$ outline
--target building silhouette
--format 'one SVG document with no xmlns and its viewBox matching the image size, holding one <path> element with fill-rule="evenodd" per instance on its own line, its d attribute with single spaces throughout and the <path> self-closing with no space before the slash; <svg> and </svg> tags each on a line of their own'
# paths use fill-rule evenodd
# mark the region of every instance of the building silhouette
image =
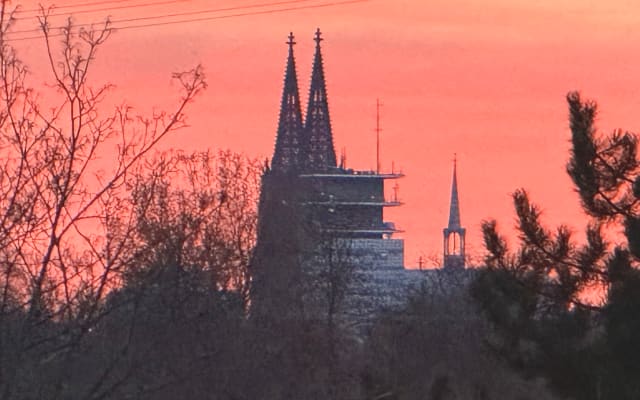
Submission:
<svg viewBox="0 0 640 400">
<path fill-rule="evenodd" d="M 303 206 L 306 219 L 312 222 L 319 231 L 337 237 L 357 239 L 377 239 L 390 238 L 397 230 L 394 224 L 383 221 L 383 208 L 401 205 L 397 199 L 384 199 L 384 180 L 402 178 L 400 172 L 380 173 L 376 171 L 356 171 L 337 164 L 334 147 L 321 48 L 321 32 L 317 29 L 314 40 L 316 44 L 307 109 L 303 124 L 302 119 L 294 53 L 294 36 L 290 34 L 288 42 L 288 56 L 274 153 L 270 168 L 266 173 L 267 180 L 287 176 L 296 187 L 288 189 L 290 193 L 297 192 L 300 197 L 296 200 Z M 267 184 L 262 190 L 271 190 Z"/>
<path fill-rule="evenodd" d="M 451 192 L 450 208 L 449 215 L 448 226 L 443 229 L 443 242 L 444 246 L 443 257 L 443 267 L 446 269 L 463 269 L 465 266 L 465 241 L 466 229 L 461 226 L 457 180 L 457 161 L 454 157 L 453 174 Z"/>
<path fill-rule="evenodd" d="M 402 205 L 397 196 L 385 198 L 385 181 L 403 177 L 402 173 L 395 171 L 384 173 L 377 165 L 376 170 L 353 170 L 336 161 L 321 46 L 322 38 L 319 28 L 314 35 L 315 51 L 306 113 L 303 118 L 297 76 L 293 33 L 287 38 L 288 51 L 274 152 L 270 163 L 266 162 L 263 175 L 259 208 L 258 236 L 253 265 L 252 307 L 255 313 L 264 312 L 284 317 L 309 312 L 313 315 L 324 315 L 328 310 L 352 321 L 359 318 L 367 319 L 378 310 L 404 303 L 409 287 L 422 284 L 427 271 L 404 269 L 404 241 L 393 236 L 400 231 L 393 223 L 384 221 L 384 208 Z M 457 265 L 459 252 L 448 252 L 448 243 L 456 244 L 455 233 L 464 240 L 464 229 L 460 228 L 455 165 L 450 222 L 445 232 L 445 267 Z M 326 293 L 313 295 L 319 288 Z"/>
</svg>

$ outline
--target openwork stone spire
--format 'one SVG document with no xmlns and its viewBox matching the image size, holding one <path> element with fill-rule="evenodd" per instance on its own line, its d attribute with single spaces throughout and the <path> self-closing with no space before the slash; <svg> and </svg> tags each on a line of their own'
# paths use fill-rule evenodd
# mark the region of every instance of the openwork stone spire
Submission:
<svg viewBox="0 0 640 400">
<path fill-rule="evenodd" d="M 454 156 L 453 176 L 451 192 L 450 208 L 448 226 L 443 230 L 444 242 L 444 269 L 459 268 L 465 268 L 465 238 L 466 230 L 461 225 L 458 195 L 457 176 L 457 161 Z"/>
<path fill-rule="evenodd" d="M 305 168 L 309 171 L 323 171 L 337 166 L 329 114 L 326 88 L 320 42 L 322 41 L 320 29 L 318 29 L 315 35 L 316 47 L 310 89 L 305 126 L 306 147 L 305 152 Z"/>
<path fill-rule="evenodd" d="M 302 162 L 303 129 L 297 77 L 293 47 L 295 45 L 293 33 L 290 33 L 287 43 L 289 47 L 288 57 L 285 75 L 277 135 L 274 154 L 272 162 L 272 170 L 275 172 L 287 173 L 285 172 L 300 171 Z"/>
</svg>

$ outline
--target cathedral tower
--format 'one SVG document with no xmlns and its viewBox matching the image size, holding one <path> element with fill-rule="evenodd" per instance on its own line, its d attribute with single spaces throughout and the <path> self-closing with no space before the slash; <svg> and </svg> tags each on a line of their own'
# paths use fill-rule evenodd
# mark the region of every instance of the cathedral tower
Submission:
<svg viewBox="0 0 640 400">
<path fill-rule="evenodd" d="M 444 242 L 444 268 L 447 269 L 455 268 L 462 269 L 465 267 L 465 237 L 466 229 L 461 226 L 459 205 L 457 181 L 457 162 L 454 157 L 453 176 L 451 194 L 449 217 L 448 226 L 443 230 Z"/>
<path fill-rule="evenodd" d="M 305 125 L 306 153 L 305 167 L 307 171 L 312 172 L 325 171 L 337 167 L 330 120 L 322 54 L 320 44 L 322 40 L 320 29 L 317 29 L 314 40 L 316 44 L 306 117 Z"/>
<path fill-rule="evenodd" d="M 381 173 L 377 171 L 357 171 L 337 166 L 334 148 L 321 47 L 321 33 L 319 29 L 315 33 L 315 51 L 307 111 L 304 127 L 304 136 L 306 143 L 304 150 L 304 171 L 300 176 L 301 180 L 300 184 L 306 219 L 324 233 L 328 233 L 332 237 L 355 239 L 380 239 L 389 238 L 397 231 L 393 223 L 383 222 L 383 211 L 385 207 L 401 205 L 396 199 L 386 200 L 384 193 L 384 182 L 388 179 L 396 179 L 403 176 L 398 173 Z"/>
<path fill-rule="evenodd" d="M 402 178 L 403 173 L 348 169 L 344 164 L 337 166 L 330 117 L 321 46 L 321 33 L 319 29 L 315 32 L 315 50 L 309 95 L 304 122 L 301 113 L 295 63 L 293 34 L 289 34 L 288 53 L 274 153 L 270 166 L 266 165 L 263 176 L 258 214 L 258 234 L 252 265 L 252 313 L 259 314 L 275 310 L 284 317 L 281 310 L 314 310 L 305 282 L 311 275 L 324 276 L 321 271 L 336 263 L 335 257 L 341 258 L 344 274 L 349 273 L 351 264 L 357 270 L 358 282 L 347 289 L 351 311 L 367 314 L 377 299 L 390 298 L 396 289 L 394 282 L 403 281 L 404 241 L 391 236 L 399 231 L 393 223 L 384 221 L 384 208 L 402 205 L 397 197 L 385 198 L 385 180 Z M 323 285 L 310 285 L 318 290 Z M 319 295 L 316 300 L 327 298 Z"/>
<path fill-rule="evenodd" d="M 297 77 L 293 46 L 295 45 L 293 33 L 290 33 L 287 43 L 288 45 L 288 56 L 286 68 L 276 140 L 275 149 L 271 166 L 274 171 L 280 173 L 299 172 L 303 162 L 303 148 L 305 141 L 303 137 L 303 129 Z"/>
</svg>

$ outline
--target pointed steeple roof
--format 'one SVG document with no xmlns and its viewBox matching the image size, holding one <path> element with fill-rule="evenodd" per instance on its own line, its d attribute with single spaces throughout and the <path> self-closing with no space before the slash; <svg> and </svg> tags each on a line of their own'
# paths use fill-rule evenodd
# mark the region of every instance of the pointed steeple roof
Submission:
<svg viewBox="0 0 640 400">
<path fill-rule="evenodd" d="M 305 134 L 306 144 L 305 155 L 306 169 L 312 171 L 322 171 L 336 166 L 336 159 L 333 141 L 328 105 L 327 96 L 320 42 L 322 41 L 320 29 L 317 29 L 315 36 L 316 48 L 315 53 L 305 125 Z"/>
<path fill-rule="evenodd" d="M 293 46 L 295 45 L 293 33 L 290 33 L 287 42 L 289 49 L 282 96 L 280 114 L 274 154 L 272 162 L 272 170 L 276 172 L 289 172 L 299 170 L 302 162 L 302 148 L 304 144 L 302 119 L 295 60 L 293 50 Z"/>
<path fill-rule="evenodd" d="M 458 195 L 457 178 L 457 162 L 454 156 L 453 176 L 451 194 L 450 207 L 448 227 L 449 230 L 457 230 L 461 229 L 461 225 L 459 205 Z"/>
</svg>

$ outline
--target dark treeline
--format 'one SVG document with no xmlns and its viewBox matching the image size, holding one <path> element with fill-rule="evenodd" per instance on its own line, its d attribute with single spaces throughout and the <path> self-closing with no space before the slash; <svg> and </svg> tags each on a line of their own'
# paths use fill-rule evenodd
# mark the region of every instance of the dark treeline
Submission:
<svg viewBox="0 0 640 400">
<path fill-rule="evenodd" d="M 185 154 L 178 152 L 154 153 L 154 147 L 165 135 L 185 126 L 184 111 L 206 84 L 201 68 L 174 75 L 183 91 L 174 111 L 144 117 L 123 106 L 105 114 L 100 108 L 110 86 L 97 84 L 88 75 L 98 49 L 111 35 L 109 23 L 97 30 L 76 29 L 70 21 L 55 41 L 46 15 L 40 17 L 57 103 L 44 105 L 28 84 L 27 68 L 4 37 L 13 27 L 13 16 L 2 0 L 0 39 L 0 192 L 0 396 L 4 399 L 435 399 L 638 399 L 639 278 L 636 266 L 640 252 L 638 242 L 636 137 L 625 132 L 601 139 L 593 126 L 596 105 L 569 94 L 573 149 L 568 170 L 592 219 L 584 247 L 572 243 L 565 227 L 552 234 L 540 225 L 538 212 L 521 190 L 515 196 L 523 246 L 511 254 L 491 221 L 484 224 L 488 266 L 460 281 L 455 274 L 429 274 L 420 289 L 407 294 L 404 308 L 381 313 L 359 326 L 341 316 L 353 269 L 337 240 L 295 232 L 297 214 L 281 201 L 272 202 L 291 217 L 260 233 L 271 240 L 256 249 L 257 211 L 261 166 L 256 161 L 231 152 Z M 622 224 L 630 243 L 610 250 L 600 235 L 601 225 Z M 318 268 L 306 271 L 296 249 L 306 240 L 316 243 Z M 584 292 L 595 286 L 607 295 L 602 303 L 585 302 Z M 276 256 L 271 246 L 292 251 L 286 257 Z"/>
</svg>

